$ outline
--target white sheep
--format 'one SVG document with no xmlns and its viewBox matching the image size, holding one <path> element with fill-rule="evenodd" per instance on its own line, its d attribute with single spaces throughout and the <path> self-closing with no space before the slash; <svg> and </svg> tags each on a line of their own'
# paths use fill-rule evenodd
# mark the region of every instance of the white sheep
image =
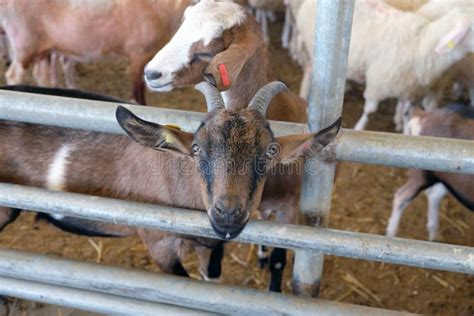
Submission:
<svg viewBox="0 0 474 316">
<path fill-rule="evenodd" d="M 365 102 L 363 115 L 356 124 L 355 129 L 364 129 L 368 121 L 368 115 L 376 111 L 379 102 L 390 97 L 397 98 L 405 108 L 417 97 L 421 96 L 445 71 L 468 54 L 474 51 L 474 40 L 473 33 L 474 19 L 458 10 L 452 10 L 433 22 L 412 12 L 402 12 L 382 3 L 357 2 L 354 19 L 348 65 L 348 79 L 367 84 L 364 93 Z"/>
<path fill-rule="evenodd" d="M 382 1 L 389 5 L 402 11 L 413 11 L 418 9 L 429 1 L 430 0 L 384 0 Z M 443 0 L 447 2 L 449 1 Z"/>
<path fill-rule="evenodd" d="M 376 111 L 380 101 L 389 98 L 397 98 L 404 109 L 408 107 L 412 100 L 424 94 L 435 81 L 450 67 L 474 50 L 473 23 L 474 19 L 458 10 L 452 10 L 435 21 L 431 21 L 414 13 L 400 11 L 381 2 L 367 1 L 358 1 L 355 6 L 347 73 L 347 79 L 366 84 L 364 94 L 365 102 L 363 115 L 356 124 L 355 129 L 364 129 L 368 121 L 368 115 Z M 306 0 L 300 9 L 298 18 L 305 14 L 313 17 L 316 10 L 315 0 Z M 298 25 L 307 25 L 307 30 L 314 30 L 314 17 L 306 20 L 297 20 Z M 303 37 L 305 43 L 313 43 L 313 35 L 311 31 L 305 33 Z M 312 56 L 312 44 L 306 44 L 308 50 Z"/>
<path fill-rule="evenodd" d="M 259 22 L 263 32 L 265 40 L 268 41 L 269 37 L 268 24 L 268 20 L 275 22 L 276 18 L 273 12 L 282 10 L 284 8 L 283 4 L 283 0 L 247 0 L 250 7 L 254 10 L 256 19 Z"/>
<path fill-rule="evenodd" d="M 296 53 L 294 48 L 294 44 L 298 31 L 296 27 L 296 18 L 298 11 L 302 4 L 304 0 L 284 0 L 285 7 L 285 17 L 284 24 L 282 32 L 281 40 L 283 48 L 290 49 L 290 54 L 293 59 L 293 54 Z"/>
<path fill-rule="evenodd" d="M 311 76 L 311 58 L 313 51 L 314 40 L 315 32 L 314 34 L 315 25 L 317 0 L 287 0 L 291 5 L 296 22 L 294 27 L 290 44 L 290 55 L 299 65 L 303 67 L 304 73 L 300 89 L 300 97 L 307 99 L 309 91 Z M 404 11 L 417 9 L 429 0 L 380 0 L 393 7 L 403 11 Z"/>
<path fill-rule="evenodd" d="M 463 87 L 468 89 L 471 106 L 474 106 L 474 54 L 469 54 L 460 61 L 454 64 L 446 73 L 446 78 L 441 83 L 438 89 L 441 90 L 445 88 L 446 84 L 451 83 L 452 80 L 456 81 L 455 97 L 458 98 L 460 95 Z M 474 2 L 471 0 L 458 0 L 454 2 L 450 2 L 442 0 L 432 0 L 417 10 L 416 13 L 425 17 L 431 20 L 436 20 L 448 12 L 454 7 L 461 9 L 465 13 L 474 16 Z M 436 107 L 441 94 L 440 91 L 433 91 L 429 97 L 432 104 L 428 104 L 427 108 L 432 108 Z M 427 105 L 425 101 L 425 106 Z"/>
</svg>

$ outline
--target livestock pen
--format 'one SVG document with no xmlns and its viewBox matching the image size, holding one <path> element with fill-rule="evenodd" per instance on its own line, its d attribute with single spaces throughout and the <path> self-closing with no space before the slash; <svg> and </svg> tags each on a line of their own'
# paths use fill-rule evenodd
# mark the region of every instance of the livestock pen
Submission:
<svg viewBox="0 0 474 316">
<path fill-rule="evenodd" d="M 62 304 L 111 313 L 132 313 L 140 310 L 142 314 L 156 314 L 168 307 L 170 312 L 196 312 L 155 304 L 158 302 L 223 313 L 315 312 L 365 314 L 382 311 L 334 303 L 300 298 L 185 280 L 169 276 L 161 276 L 115 268 L 108 268 L 17 252 L 3 250 L 0 254 L 1 293 L 58 304 Z M 317 287 L 322 269 L 322 253 L 473 274 L 474 270 L 474 252 L 472 248 L 398 239 L 390 239 L 378 236 L 329 230 L 323 228 L 301 227 L 252 221 L 236 240 L 296 249 L 295 278 L 303 294 L 310 294 Z M 215 237 L 204 214 L 189 211 L 40 190 L 6 185 L 0 187 L 0 204 L 8 206 L 70 215 L 202 236 Z M 474 173 L 474 147 L 472 142 L 436 139 L 344 130 L 333 148 L 337 160 L 457 172 Z M 316 130 L 340 115 L 345 77 L 344 73 L 350 30 L 352 4 L 347 1 L 319 1 L 315 65 L 321 78 L 315 77 L 310 109 L 310 130 Z M 115 105 L 96 102 L 67 100 L 51 97 L 26 96 L 4 91 L 0 103 L 0 118 L 108 132 L 120 132 L 114 118 Z M 318 172 L 307 175 L 303 192 L 302 207 L 316 222 L 310 224 L 326 225 L 333 179 L 334 162 L 318 161 Z M 201 115 L 169 110 L 132 108 L 145 119 L 184 126 L 187 131 L 193 131 L 199 122 Z M 274 123 L 272 127 L 277 134 L 289 134 L 308 130 L 303 124 Z"/>
</svg>

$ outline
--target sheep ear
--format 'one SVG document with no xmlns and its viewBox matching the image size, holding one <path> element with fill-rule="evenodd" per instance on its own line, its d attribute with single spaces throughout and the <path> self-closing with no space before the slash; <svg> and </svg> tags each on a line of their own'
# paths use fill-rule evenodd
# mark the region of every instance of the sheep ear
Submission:
<svg viewBox="0 0 474 316">
<path fill-rule="evenodd" d="M 293 159 L 301 157 L 309 157 L 319 152 L 332 141 L 334 140 L 340 130 L 342 119 L 340 118 L 328 127 L 315 133 L 309 134 L 303 134 L 280 137 L 276 138 L 277 143 L 280 145 L 280 155 L 281 163 L 290 163 Z"/>
<path fill-rule="evenodd" d="M 468 20 L 458 22 L 455 27 L 448 33 L 441 38 L 438 42 L 435 49 L 436 53 L 443 54 L 449 51 L 458 45 L 466 36 L 470 30 L 471 26 L 471 22 Z"/>
<path fill-rule="evenodd" d="M 116 118 L 119 124 L 126 133 L 134 140 L 144 146 L 152 148 L 161 151 L 166 151 L 177 154 L 191 155 L 191 146 L 193 138 L 193 135 L 179 130 L 143 120 L 134 115 L 133 113 L 124 107 L 119 106 L 116 111 Z"/>
<path fill-rule="evenodd" d="M 237 79 L 248 60 L 255 54 L 259 41 L 258 30 L 249 32 L 241 30 L 241 28 L 249 26 L 241 25 L 223 33 L 224 42 L 229 42 L 229 44 L 226 43 L 227 48 L 220 53 L 214 56 L 206 68 L 203 73 L 205 80 L 217 87 L 219 91 L 224 91 L 230 88 Z"/>
</svg>

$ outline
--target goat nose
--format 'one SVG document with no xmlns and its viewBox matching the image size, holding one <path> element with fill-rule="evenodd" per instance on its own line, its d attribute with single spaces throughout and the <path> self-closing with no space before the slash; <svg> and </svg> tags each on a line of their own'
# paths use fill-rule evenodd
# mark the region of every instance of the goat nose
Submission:
<svg viewBox="0 0 474 316">
<path fill-rule="evenodd" d="M 215 208 L 217 215 L 230 219 L 230 218 L 235 216 L 238 215 L 241 209 L 241 204 L 239 203 L 226 203 L 226 201 L 224 201 L 216 204 Z"/>
<path fill-rule="evenodd" d="M 160 79 L 158 78 L 162 77 L 162 72 L 161 72 L 150 70 L 146 71 L 145 70 L 145 75 L 146 79 L 150 81 Z"/>
</svg>

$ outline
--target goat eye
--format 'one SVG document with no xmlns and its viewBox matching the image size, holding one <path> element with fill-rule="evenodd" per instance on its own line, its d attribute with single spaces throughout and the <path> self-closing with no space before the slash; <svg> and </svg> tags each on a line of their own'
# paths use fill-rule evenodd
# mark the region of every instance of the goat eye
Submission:
<svg viewBox="0 0 474 316">
<path fill-rule="evenodd" d="M 213 55 L 210 53 L 203 52 L 201 53 L 197 53 L 193 54 L 191 61 L 191 63 L 194 63 L 201 60 L 205 60 L 207 59 L 209 60 L 213 58 Z"/>
<path fill-rule="evenodd" d="M 198 155 L 201 151 L 201 149 L 197 144 L 193 144 L 195 145 L 192 145 L 192 151 L 194 156 Z"/>
<path fill-rule="evenodd" d="M 268 158 L 273 158 L 277 155 L 279 154 L 280 150 L 280 146 L 276 143 L 272 143 L 268 146 L 267 150 L 266 155 Z"/>
</svg>

